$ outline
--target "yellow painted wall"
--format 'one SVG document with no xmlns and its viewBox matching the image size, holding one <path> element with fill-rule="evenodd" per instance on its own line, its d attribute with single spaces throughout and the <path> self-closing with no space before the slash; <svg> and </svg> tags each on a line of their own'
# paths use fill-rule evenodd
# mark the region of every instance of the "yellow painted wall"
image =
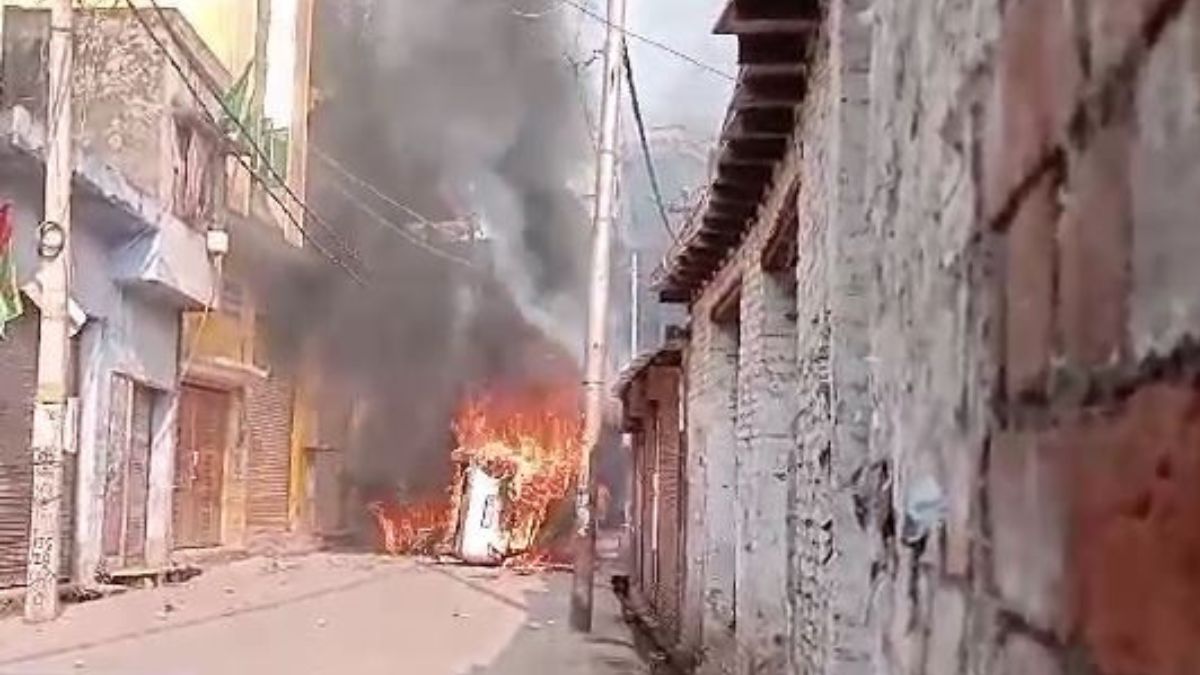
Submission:
<svg viewBox="0 0 1200 675">
<path fill-rule="evenodd" d="M 179 9 L 187 18 L 212 51 L 235 77 L 242 72 L 253 56 L 256 15 L 256 0 L 157 0 L 161 7 Z M 0 0 L 1 5 L 36 8 L 46 8 L 45 0 Z M 115 5 L 113 0 L 84 0 L 81 4 L 88 7 L 111 8 Z M 150 7 L 148 0 L 135 0 L 135 4 L 141 7 Z"/>
<path fill-rule="evenodd" d="M 184 14 L 213 52 L 236 78 L 253 58 L 256 16 L 256 0 L 169 0 L 160 4 L 164 6 L 175 6 Z"/>
</svg>

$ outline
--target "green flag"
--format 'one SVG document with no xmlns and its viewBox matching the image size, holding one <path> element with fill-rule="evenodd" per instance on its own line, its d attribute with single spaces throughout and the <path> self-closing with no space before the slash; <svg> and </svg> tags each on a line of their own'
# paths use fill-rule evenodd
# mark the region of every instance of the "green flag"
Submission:
<svg viewBox="0 0 1200 675">
<path fill-rule="evenodd" d="M 13 243 L 13 230 L 10 214 L 11 208 L 9 204 L 0 205 L 0 340 L 4 337 L 6 324 L 21 316 L 23 309 L 19 289 L 17 284 L 15 255 Z"/>
</svg>

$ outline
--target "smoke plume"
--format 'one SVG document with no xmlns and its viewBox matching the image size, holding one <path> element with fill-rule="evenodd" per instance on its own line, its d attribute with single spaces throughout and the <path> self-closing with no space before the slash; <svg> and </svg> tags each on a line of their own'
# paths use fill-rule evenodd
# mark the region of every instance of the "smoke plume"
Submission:
<svg viewBox="0 0 1200 675">
<path fill-rule="evenodd" d="M 565 65 L 557 13 L 538 15 L 507 0 L 346 0 L 318 4 L 309 201 L 328 228 L 310 220 L 307 227 L 316 243 L 304 249 L 308 259 L 277 265 L 258 255 L 241 272 L 265 306 L 281 367 L 300 364 L 322 373 L 322 390 L 338 392 L 322 405 L 322 418 L 340 417 L 343 423 L 323 423 L 323 428 L 352 428 L 347 437 L 327 439 L 351 449 L 351 472 L 361 481 L 408 484 L 415 490 L 442 484 L 450 438 L 449 419 L 469 385 L 519 378 L 531 384 L 574 381 L 584 322 L 588 217 L 582 200 L 567 187 L 586 165 L 587 137 L 578 113 L 576 85 Z M 483 239 L 444 236 L 423 221 L 474 220 Z M 312 262 L 320 247 L 365 278 L 363 286 L 329 261 Z"/>
</svg>

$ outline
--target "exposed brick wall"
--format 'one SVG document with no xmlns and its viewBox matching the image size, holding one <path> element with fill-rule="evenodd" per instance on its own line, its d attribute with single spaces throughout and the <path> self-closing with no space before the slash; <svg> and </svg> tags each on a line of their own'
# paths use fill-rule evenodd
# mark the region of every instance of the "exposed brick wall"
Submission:
<svg viewBox="0 0 1200 675">
<path fill-rule="evenodd" d="M 789 271 L 769 272 L 763 268 L 763 250 L 791 207 L 800 164 L 799 148 L 792 148 L 776 170 L 772 186 L 745 241 L 691 306 L 692 339 L 689 354 L 689 449 L 706 468 L 702 488 L 705 508 L 705 612 L 702 629 L 703 673 L 785 673 L 790 659 L 791 623 L 787 589 L 792 570 L 794 472 L 798 371 L 796 353 L 798 347 L 795 293 Z M 732 297 L 736 305 L 736 320 L 716 320 L 712 312 Z"/>
<path fill-rule="evenodd" d="M 780 277 L 790 272 L 767 273 L 759 262 L 745 265 L 741 301 L 742 328 L 738 389 L 738 505 L 739 529 L 737 563 L 738 624 L 735 637 L 745 651 L 750 673 L 783 673 L 786 665 L 788 629 L 786 587 L 788 573 L 788 515 L 795 447 L 793 424 L 795 413 L 797 327 L 794 318 L 795 298 L 790 280 Z"/>
<path fill-rule="evenodd" d="M 692 417 L 701 413 L 699 393 L 705 391 L 700 383 L 708 359 L 702 350 L 689 350 L 684 356 L 683 377 L 685 444 L 685 474 L 687 483 L 685 513 L 685 543 L 680 647 L 685 653 L 698 654 L 702 650 L 705 603 L 706 551 L 710 535 L 707 530 L 707 504 L 706 481 L 707 461 L 702 451 L 705 447 L 705 420 Z"/>
<path fill-rule="evenodd" d="M 1199 500 L 1192 495 L 1200 460 L 1197 426 L 1200 323 L 1200 230 L 1195 225 L 1195 195 L 1200 193 L 1200 0 L 931 0 L 844 0 L 828 4 L 824 39 L 812 53 L 806 100 L 799 110 L 797 138 L 742 244 L 691 305 L 692 340 L 687 359 L 689 470 L 689 542 L 697 529 L 705 542 L 689 552 L 701 566 L 703 610 L 698 632 L 709 672 L 776 672 L 780 627 L 790 673 L 1167 674 L 1200 671 Z M 759 263 L 771 221 L 792 182 L 799 182 L 794 349 L 779 346 L 769 277 Z M 785 530 L 765 514 L 781 497 L 767 477 L 786 456 Z M 715 324 L 711 312 L 736 283 L 740 289 L 739 326 Z M 775 606 L 765 589 L 786 588 L 782 627 Z M 778 383 L 793 387 L 792 400 L 773 394 Z M 786 560 L 782 578 L 773 576 L 780 548 Z"/>
<path fill-rule="evenodd" d="M 737 481 L 735 448 L 736 396 L 738 373 L 738 336 L 736 324 L 716 324 L 711 319 L 711 298 L 693 307 L 692 334 L 687 356 L 689 380 L 687 384 L 688 451 L 700 468 L 700 481 L 691 483 L 691 495 L 703 495 L 701 563 L 699 580 L 702 597 L 702 609 L 698 655 L 714 673 L 731 666 L 736 611 L 735 596 L 737 529 Z M 694 532 L 688 532 L 689 541 L 695 536 Z"/>
<path fill-rule="evenodd" d="M 831 3 L 827 20 L 829 79 L 823 96 L 829 109 L 825 126 L 804 132 L 802 138 L 807 144 L 826 143 L 828 156 L 824 166 L 828 228 L 825 247 L 829 284 L 829 402 L 832 427 L 828 514 L 832 527 L 832 544 L 826 577 L 829 600 L 821 606 L 822 614 L 810 613 L 828 625 L 828 634 L 820 646 L 807 652 L 798 640 L 794 645 L 798 662 L 808 666 L 807 672 L 826 672 L 838 675 L 871 674 L 871 641 L 878 614 L 870 611 L 873 562 L 879 558 L 879 509 L 863 507 L 882 500 L 879 463 L 872 461 L 869 442 L 873 410 L 870 394 L 871 335 L 870 326 L 872 270 L 880 245 L 871 233 L 865 207 L 870 109 L 871 24 L 862 19 L 872 0 L 851 0 Z"/>
<path fill-rule="evenodd" d="M 991 280 L 981 268 L 989 259 L 988 241 L 978 235 L 974 98 L 981 98 L 979 77 L 999 31 L 997 2 L 927 2 L 916 12 L 910 2 L 875 1 L 865 19 L 872 25 L 872 49 L 865 203 L 870 235 L 877 249 L 871 288 L 869 375 L 872 416 L 866 467 L 852 488 L 860 519 L 871 527 L 856 581 L 869 587 L 868 623 L 872 672 L 961 673 L 972 658 L 962 647 L 977 640 L 967 634 L 971 593 L 969 547 L 977 527 L 976 479 L 986 442 L 992 356 L 987 334 L 994 329 Z"/>
<path fill-rule="evenodd" d="M 830 517 L 832 424 L 830 402 L 830 307 L 829 274 L 826 251 L 829 213 L 827 170 L 829 148 L 824 135 L 830 122 L 829 89 L 831 71 L 826 46 L 814 60 L 810 95 L 802 111 L 798 135 L 803 148 L 803 159 L 799 171 L 798 216 L 797 311 L 798 405 L 793 423 L 796 446 L 795 464 L 792 477 L 794 487 L 791 602 L 793 619 L 793 660 L 801 670 L 813 670 L 824 662 L 830 636 L 828 614 L 830 590 L 827 566 L 832 558 L 832 523 Z"/>
<path fill-rule="evenodd" d="M 1065 673 L 1187 673 L 1200 667 L 1200 631 L 1188 600 L 1200 587 L 1185 571 L 1195 546 L 1196 509 L 1177 487 L 1194 464 L 1193 418 L 1192 341 L 1200 324 L 1191 264 L 1200 236 L 1186 213 L 1200 173 L 1200 2 L 1171 0 L 1118 3 L 1095 0 L 978 0 L 967 3 L 937 2 L 921 13 L 902 2 L 874 2 L 868 209 L 879 251 L 871 331 L 872 455 L 887 466 L 895 532 L 881 528 L 874 610 L 886 618 L 876 643 L 876 666 L 902 672 Z M 933 497 L 941 511 L 927 524 L 916 502 Z"/>
</svg>

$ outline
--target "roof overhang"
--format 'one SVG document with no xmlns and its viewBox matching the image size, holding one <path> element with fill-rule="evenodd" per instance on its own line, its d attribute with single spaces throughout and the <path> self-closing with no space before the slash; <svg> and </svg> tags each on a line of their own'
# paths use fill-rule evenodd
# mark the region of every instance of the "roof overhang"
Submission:
<svg viewBox="0 0 1200 675">
<path fill-rule="evenodd" d="M 182 307 L 200 307 L 210 301 L 216 280 L 208 257 L 204 233 L 185 224 L 156 199 L 140 191 L 115 168 L 91 153 L 76 151 L 73 184 L 76 221 L 80 227 L 88 227 L 102 240 L 119 247 L 111 262 L 114 281 L 138 291 L 143 291 Z M 39 179 L 46 150 L 46 129 L 22 107 L 0 112 L 0 163 L 6 168 L 6 176 L 26 181 Z"/>
<path fill-rule="evenodd" d="M 662 302 L 689 303 L 739 245 L 758 214 L 759 205 L 770 188 L 777 167 L 794 142 L 797 110 L 807 93 L 808 62 L 812 44 L 818 37 L 823 18 L 820 0 L 729 0 L 714 32 L 738 36 L 738 78 L 722 130 L 715 167 L 706 194 L 654 279 Z"/>
</svg>

